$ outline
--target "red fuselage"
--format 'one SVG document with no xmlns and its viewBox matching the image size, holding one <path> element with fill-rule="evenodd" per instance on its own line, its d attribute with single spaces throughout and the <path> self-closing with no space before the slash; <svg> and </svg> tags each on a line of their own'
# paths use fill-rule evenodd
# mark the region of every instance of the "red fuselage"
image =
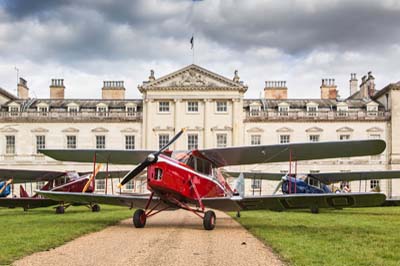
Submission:
<svg viewBox="0 0 400 266">
<path fill-rule="evenodd" d="M 181 162 L 161 154 L 158 158 L 157 162 L 149 166 L 147 170 L 147 179 L 148 189 L 154 192 L 162 197 L 171 195 L 180 200 L 184 200 L 190 202 L 197 201 L 199 196 L 200 198 L 217 197 L 225 196 L 226 193 L 224 187 L 212 176 L 198 172 L 187 164 Z"/>
</svg>

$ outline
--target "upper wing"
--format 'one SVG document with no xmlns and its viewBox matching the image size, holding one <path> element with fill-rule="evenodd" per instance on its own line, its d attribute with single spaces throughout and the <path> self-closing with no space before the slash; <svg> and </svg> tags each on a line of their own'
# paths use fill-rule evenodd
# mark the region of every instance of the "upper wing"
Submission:
<svg viewBox="0 0 400 266">
<path fill-rule="evenodd" d="M 0 178 L 3 179 L 13 178 L 13 182 L 16 183 L 20 183 L 38 181 L 47 181 L 55 179 L 64 175 L 65 175 L 65 172 L 57 171 L 52 171 L 32 170 L 10 169 L 0 169 Z"/>
<path fill-rule="evenodd" d="M 323 173 L 311 174 L 311 176 L 315 177 L 321 181 L 326 184 L 329 184 L 341 181 L 365 180 L 374 179 L 387 179 L 400 178 L 400 171 L 362 171 L 358 172 L 341 172 L 327 173 Z"/>
<path fill-rule="evenodd" d="M 93 162 L 95 158 L 95 160 L 100 163 L 123 164 L 128 164 L 132 165 L 137 164 L 141 162 L 151 153 L 156 151 L 148 150 L 100 150 L 90 149 L 86 150 L 68 149 L 44 149 L 38 151 L 54 159 L 61 161 L 86 162 Z"/>
<path fill-rule="evenodd" d="M 246 179 L 258 179 L 273 180 L 280 181 L 285 174 L 279 173 L 272 173 L 254 172 L 241 172 L 225 171 L 224 174 L 226 174 L 232 177 L 237 177 L 241 174 L 243 174 L 243 177 Z"/>
<path fill-rule="evenodd" d="M 112 171 L 99 171 L 96 176 L 96 179 L 105 179 L 107 176 L 113 178 L 121 178 L 125 176 L 129 171 L 130 170 L 123 171 L 125 170 L 114 170 Z M 91 171 L 87 171 L 89 172 L 79 172 L 79 174 L 80 176 L 94 173 Z"/>
<path fill-rule="evenodd" d="M 73 203 L 94 203 L 114 205 L 127 206 L 134 208 L 140 208 L 144 209 L 149 198 L 149 196 L 135 195 L 111 195 L 88 193 L 81 193 L 63 192 L 35 191 L 40 195 L 53 200 L 66 202 Z M 153 197 L 151 202 L 158 202 L 158 197 Z M 168 206 L 162 203 L 157 208 L 162 208 Z"/>
<path fill-rule="evenodd" d="M 385 150 L 386 144 L 383 140 L 361 140 L 359 141 L 347 141 L 325 142 L 303 143 L 268 145 L 246 146 L 208 149 L 198 150 L 202 155 L 215 163 L 217 167 L 232 165 L 237 165 L 261 163 L 282 162 L 288 161 L 292 158 L 292 161 L 305 160 L 332 158 L 372 155 L 379 154 Z"/>
<path fill-rule="evenodd" d="M 225 211 L 252 210 L 261 210 L 265 209 L 274 210 L 299 209 L 314 208 L 333 208 L 356 207 L 369 207 L 380 206 L 385 202 L 386 196 L 381 193 L 329 193 L 325 194 L 300 194 L 282 195 L 260 196 L 256 197 L 234 198 L 217 198 L 203 199 L 203 204 L 208 207 Z"/>
<path fill-rule="evenodd" d="M 329 184 L 334 183 L 341 181 L 367 180 L 372 179 L 387 179 L 400 178 L 400 171 L 361 171 L 357 172 L 337 172 L 325 173 L 307 174 L 318 179 L 325 184 Z M 225 171 L 224 173 L 230 175 L 228 176 L 237 177 L 241 174 L 243 174 L 244 178 L 249 178 L 271 180 L 280 180 L 284 174 L 278 173 L 273 173 L 251 172 L 237 172 Z"/>
</svg>

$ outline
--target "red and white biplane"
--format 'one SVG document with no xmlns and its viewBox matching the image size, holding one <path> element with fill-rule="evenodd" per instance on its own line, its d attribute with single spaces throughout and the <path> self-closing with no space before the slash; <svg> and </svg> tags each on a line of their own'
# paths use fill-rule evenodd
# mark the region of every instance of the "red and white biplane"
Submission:
<svg viewBox="0 0 400 266">
<path fill-rule="evenodd" d="M 214 229 L 216 222 L 216 215 L 211 209 L 230 211 L 268 209 L 320 208 L 332 208 L 355 207 L 380 206 L 386 198 L 383 193 L 313 194 L 303 194 L 277 195 L 245 197 L 234 192 L 225 180 L 219 168 L 232 165 L 240 165 L 279 162 L 306 160 L 371 155 L 382 153 L 387 145 L 381 140 L 372 140 L 286 144 L 200 149 L 183 152 L 173 152 L 166 149 L 181 136 L 185 130 L 183 129 L 158 151 L 142 150 L 55 150 L 48 149 L 40 151 L 44 154 L 58 160 L 80 162 L 92 162 L 95 155 L 97 162 L 138 165 L 125 176 L 121 182 L 120 187 L 147 169 L 147 188 L 152 193 L 148 196 L 138 195 L 109 195 L 44 191 L 37 191 L 41 195 L 58 201 L 75 202 L 99 203 L 119 205 L 126 205 L 137 210 L 133 213 L 133 223 L 135 227 L 140 228 L 145 227 L 146 219 L 164 210 L 181 208 L 192 212 L 203 220 L 203 225 L 206 230 Z"/>
</svg>

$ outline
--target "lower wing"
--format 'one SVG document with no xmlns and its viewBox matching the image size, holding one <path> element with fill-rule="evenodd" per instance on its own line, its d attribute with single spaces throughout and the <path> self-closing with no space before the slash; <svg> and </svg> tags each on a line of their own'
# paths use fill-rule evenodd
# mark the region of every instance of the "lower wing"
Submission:
<svg viewBox="0 0 400 266">
<path fill-rule="evenodd" d="M 88 193 L 81 193 L 63 192 L 37 191 L 36 192 L 40 195 L 53 200 L 71 203 L 82 203 L 93 204 L 91 203 L 105 204 L 123 206 L 127 206 L 131 208 L 145 208 L 149 198 L 149 196 L 137 195 L 111 195 Z M 153 203 L 158 203 L 159 201 L 158 197 L 153 197 L 152 200 Z M 168 206 L 163 203 L 156 208 L 162 208 Z"/>
<path fill-rule="evenodd" d="M 29 209 L 52 206 L 59 204 L 59 201 L 51 200 L 53 199 L 35 198 L 0 198 L 0 207 L 5 207 L 10 208 L 21 207 L 25 209 Z"/>
<path fill-rule="evenodd" d="M 251 210 L 278 210 L 295 209 L 318 208 L 333 208 L 356 207 L 369 207 L 380 206 L 385 202 L 386 196 L 381 193 L 331 193 L 327 194 L 304 194 L 282 195 L 277 195 L 253 197 L 229 197 L 207 198 L 202 199 L 203 204 L 208 208 L 226 211 Z M 128 206 L 132 208 L 145 208 L 147 202 L 149 197 L 138 195 L 109 195 L 86 193 L 54 192 L 41 191 L 36 192 L 41 195 L 54 200 L 68 202 L 91 203 L 100 203 L 114 205 Z M 153 203 L 160 202 L 158 198 L 152 198 Z M 166 203 L 161 203 L 159 208 L 167 207 Z"/>
</svg>

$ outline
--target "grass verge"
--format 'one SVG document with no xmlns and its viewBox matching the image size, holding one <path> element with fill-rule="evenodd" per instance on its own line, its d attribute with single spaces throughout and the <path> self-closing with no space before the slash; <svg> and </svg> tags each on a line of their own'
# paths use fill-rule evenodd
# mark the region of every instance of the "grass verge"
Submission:
<svg viewBox="0 0 400 266">
<path fill-rule="evenodd" d="M 323 211 L 319 214 L 312 214 L 308 212 L 287 212 L 255 211 L 241 212 L 241 218 L 235 218 L 239 222 L 253 234 L 266 243 L 285 260 L 291 265 L 363 265 L 382 265 L 389 266 L 400 265 L 400 207 L 387 207 L 383 208 L 375 208 L 332 210 Z M 235 213 L 230 213 L 231 217 L 235 217 Z"/>
<path fill-rule="evenodd" d="M 53 207 L 29 210 L 28 212 L 23 212 L 20 208 L 16 209 L 6 209 L 0 208 L 0 228 L 1 232 L 0 243 L 0 265 L 9 264 L 19 258 L 38 251 L 48 250 L 80 236 L 88 233 L 100 230 L 132 215 L 132 211 L 127 208 L 113 206 L 101 205 L 101 211 L 97 213 L 90 212 L 88 208 L 83 206 L 77 207 L 71 207 L 67 209 L 65 214 L 56 215 Z"/>
</svg>

